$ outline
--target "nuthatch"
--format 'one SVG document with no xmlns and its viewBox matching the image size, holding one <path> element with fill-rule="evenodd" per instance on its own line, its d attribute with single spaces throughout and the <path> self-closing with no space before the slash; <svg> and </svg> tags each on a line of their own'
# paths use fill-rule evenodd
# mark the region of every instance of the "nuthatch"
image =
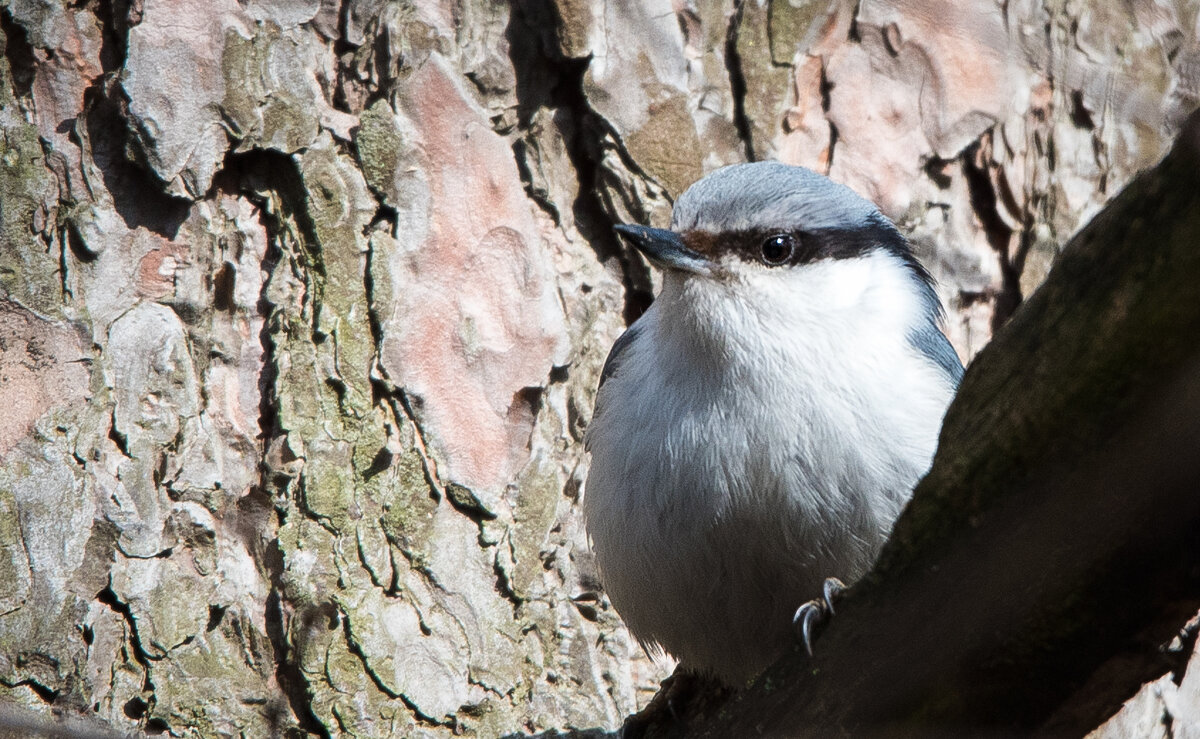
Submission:
<svg viewBox="0 0 1200 739">
<path fill-rule="evenodd" d="M 583 500 L 586 523 L 605 589 L 614 607 L 643 646 L 675 655 L 684 668 L 736 686 L 760 672 L 794 642 L 793 617 L 801 603 L 820 594 L 826 577 L 853 581 L 870 568 L 913 488 L 930 466 L 943 416 L 964 369 L 940 327 L 943 313 L 929 274 L 914 257 L 904 237 L 868 200 L 810 170 L 771 161 L 723 167 L 691 186 L 675 203 L 670 230 L 620 225 L 616 229 L 664 273 L 661 292 L 647 311 L 615 342 L 603 370 L 593 418 L 584 439 L 592 457 Z"/>
</svg>

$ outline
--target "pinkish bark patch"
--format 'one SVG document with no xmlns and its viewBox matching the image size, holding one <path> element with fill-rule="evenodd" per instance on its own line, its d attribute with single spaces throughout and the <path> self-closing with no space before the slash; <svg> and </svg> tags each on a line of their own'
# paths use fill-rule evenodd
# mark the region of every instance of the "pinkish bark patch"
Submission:
<svg viewBox="0 0 1200 739">
<path fill-rule="evenodd" d="M 0 423 L 0 456 L 29 434 L 38 418 L 52 408 L 81 402 L 86 398 L 89 376 L 80 337 L 70 328 L 44 320 L 17 304 L 0 300 L 0 408 L 4 409 L 3 419 Z"/>
<path fill-rule="evenodd" d="M 423 235 L 398 234 L 402 246 L 387 258 L 393 301 L 383 312 L 382 364 L 391 379 L 408 392 L 431 450 L 439 461 L 441 478 L 470 487 L 485 500 L 498 494 L 526 462 L 533 421 L 531 402 L 554 364 L 563 362 L 566 345 L 564 320 L 544 246 L 507 142 L 491 130 L 485 113 L 462 90 L 436 54 L 410 77 L 399 104 L 415 130 L 414 158 L 428 187 L 427 211 L 414 217 L 429 224 Z"/>
</svg>

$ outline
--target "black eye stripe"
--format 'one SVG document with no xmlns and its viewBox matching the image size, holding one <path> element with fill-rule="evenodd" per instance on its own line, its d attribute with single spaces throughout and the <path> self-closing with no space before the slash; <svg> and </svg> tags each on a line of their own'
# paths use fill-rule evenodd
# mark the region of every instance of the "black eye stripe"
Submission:
<svg viewBox="0 0 1200 739">
<path fill-rule="evenodd" d="M 829 259 L 833 260 L 855 258 L 882 248 L 899 256 L 906 261 L 912 261 L 911 254 L 902 236 L 881 218 L 854 229 L 820 229 L 816 230 L 755 228 L 717 233 L 696 230 L 684 232 L 682 237 L 689 248 L 717 262 L 732 257 L 740 261 L 769 266 L 799 265 Z M 792 254 L 781 261 L 764 260 L 763 247 L 767 240 L 784 235 L 794 238 Z"/>
</svg>

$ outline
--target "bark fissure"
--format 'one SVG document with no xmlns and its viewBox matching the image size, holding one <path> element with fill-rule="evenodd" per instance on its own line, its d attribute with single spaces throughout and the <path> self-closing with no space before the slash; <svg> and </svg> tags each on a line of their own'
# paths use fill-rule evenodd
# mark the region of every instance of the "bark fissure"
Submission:
<svg viewBox="0 0 1200 739">
<path fill-rule="evenodd" d="M 821 98 L 822 111 L 829 128 L 828 153 L 826 164 L 827 169 L 833 167 L 835 154 L 839 137 L 839 132 L 837 126 L 830 118 L 831 104 L 831 95 L 834 85 L 829 78 L 825 59 L 821 58 L 821 65 L 819 91 Z"/>
<path fill-rule="evenodd" d="M 433 727 L 454 725 L 453 721 L 440 721 L 434 717 L 426 715 L 412 699 L 404 693 L 391 689 L 377 673 L 361 646 L 356 639 L 351 628 L 348 617 L 343 613 L 341 617 L 342 629 L 347 649 L 360 660 L 365 674 L 369 677 L 377 690 L 391 698 L 400 700 L 418 721 L 425 726 Z"/>
<path fill-rule="evenodd" d="M 122 618 L 128 631 L 128 642 L 136 662 L 143 668 L 143 692 L 149 694 L 152 705 L 155 687 L 152 677 L 152 662 L 153 658 L 145 649 L 139 635 L 138 625 L 128 604 L 121 601 L 113 589 L 111 582 L 95 596 L 96 601 L 104 605 Z"/>
<path fill-rule="evenodd" d="M 128 110 L 128 100 L 115 76 L 103 75 L 96 79 L 84 94 L 85 105 L 82 117 L 75 123 L 74 134 L 79 144 L 89 155 L 103 182 L 103 187 L 112 197 L 114 207 L 130 231 L 142 226 L 167 239 L 175 238 L 190 209 L 191 201 L 170 194 L 142 156 L 131 157 L 129 152 L 142 152 L 134 140 L 133 128 L 139 125 Z M 67 201 L 64 210 L 72 214 L 75 196 L 68 182 L 62 191 Z M 90 195 L 95 186 L 86 181 L 86 169 L 83 176 Z"/>
<path fill-rule="evenodd" d="M 747 91 L 746 79 L 743 71 L 741 55 L 738 46 L 740 28 L 744 15 L 744 0 L 735 0 L 733 9 L 728 18 L 724 50 L 724 57 L 733 103 L 733 123 L 743 144 L 746 161 L 754 161 L 756 157 L 751 123 L 747 114 L 745 102 Z"/>
<path fill-rule="evenodd" d="M 993 308 L 992 329 L 996 330 L 1004 324 L 1022 302 L 1020 282 L 1022 266 L 1029 242 L 1023 238 L 1019 239 L 1016 253 L 1012 254 L 1013 230 L 998 213 L 998 208 L 1002 207 L 989 170 L 990 146 L 991 133 L 989 133 L 966 148 L 961 156 L 962 170 L 969 189 L 971 205 L 976 216 L 982 225 L 984 233 L 999 262 L 1002 279 L 1001 285 L 993 294 Z"/>
<path fill-rule="evenodd" d="M 11 682 L 4 679 L 0 679 L 0 685 L 12 689 L 24 687 L 29 689 L 44 703 L 48 705 L 53 705 L 59 698 L 61 691 L 53 689 L 32 678 L 28 678 L 20 681 Z M 0 721 L 0 728 L 4 728 L 4 724 Z"/>
<path fill-rule="evenodd" d="M 436 462 L 429 453 L 422 429 L 407 393 L 402 388 L 395 388 L 389 395 L 390 405 L 396 418 L 404 418 L 411 426 L 414 432 L 415 448 L 422 462 L 422 469 L 431 493 L 438 500 L 444 499 L 446 495 L 446 490 L 438 474 Z"/>
<path fill-rule="evenodd" d="M 301 198 L 300 174 L 292 159 L 263 149 L 228 155 L 224 166 L 214 179 L 213 189 L 247 196 L 257 205 L 258 217 L 267 239 L 267 248 L 260 266 L 265 278 L 257 303 L 257 313 L 264 319 L 258 337 L 262 350 L 262 363 L 258 383 L 260 397 L 257 418 L 263 457 L 259 460 L 260 479 L 257 487 L 273 502 L 276 531 L 263 547 L 250 547 L 259 571 L 265 574 L 271 586 L 264 609 L 266 634 L 270 642 L 274 663 L 273 673 L 292 715 L 305 732 L 327 739 L 331 735 L 312 709 L 312 687 L 294 652 L 296 646 L 289 636 L 283 549 L 277 533 L 292 509 L 328 528 L 320 516 L 314 516 L 303 503 L 303 476 L 294 477 L 288 469 L 273 466 L 271 456 L 272 444 L 287 444 L 288 431 L 280 422 L 279 396 L 282 380 L 279 370 L 279 337 L 286 335 L 288 322 L 283 306 L 273 304 L 268 294 L 272 277 L 283 264 L 306 260 L 286 245 L 295 240 L 297 226 L 288 220 L 305 209 L 296 202 Z M 299 276 L 309 288 L 305 293 L 311 302 L 317 294 L 304 271 Z M 314 226 L 308 219 L 307 235 L 315 240 Z"/>
<path fill-rule="evenodd" d="M 368 236 L 363 281 L 367 305 L 367 315 L 373 350 L 373 366 L 371 371 L 372 401 L 375 407 L 381 409 L 396 426 L 406 422 L 412 430 L 414 446 L 422 465 L 423 474 L 431 494 L 437 501 L 446 497 L 446 490 L 437 472 L 436 461 L 430 456 L 425 439 L 425 434 L 405 389 L 394 385 L 382 364 L 384 335 L 383 322 L 378 309 L 382 302 L 377 296 L 373 265 L 375 257 L 375 246 Z M 372 230 L 375 223 L 390 223 L 393 234 L 397 226 L 395 209 L 386 203 L 382 193 L 374 192 L 380 207 L 375 218 L 367 228 Z M 364 472 L 364 477 L 374 469 L 373 467 Z"/>
<path fill-rule="evenodd" d="M 272 645 L 275 661 L 274 675 L 299 726 L 306 732 L 325 739 L 331 739 L 329 731 L 315 713 L 312 706 L 312 691 L 307 677 L 298 661 L 293 658 L 293 645 L 287 635 L 282 589 L 283 569 L 282 557 L 278 555 L 271 567 L 272 588 L 267 598 L 265 611 L 266 631 Z"/>
<path fill-rule="evenodd" d="M 606 149 L 613 151 L 635 176 L 650 179 L 622 143 L 620 133 L 591 107 L 584 88 L 585 77 L 591 58 L 571 59 L 563 56 L 539 31 L 533 20 L 539 18 L 557 18 L 548 0 L 525 0 L 514 5 L 509 27 L 510 57 L 517 75 L 516 99 L 520 127 L 528 130 L 534 114 L 543 107 L 553 111 L 552 119 L 565 144 L 567 156 L 576 174 L 579 194 L 571 205 L 576 228 L 602 261 L 615 256 L 619 261 L 625 293 L 624 319 L 630 325 L 646 310 L 652 300 L 648 266 L 622 246 L 612 230 L 615 220 L 612 208 L 606 206 L 598 192 L 604 172 L 601 160 Z M 513 148 L 519 172 L 528 173 L 530 168 L 525 156 L 528 148 L 523 144 Z M 628 203 L 638 217 L 645 218 L 635 203 Z M 558 222 L 556 209 L 546 211 Z M 531 192 L 531 199 L 537 205 L 539 198 Z M 533 39 L 541 39 L 540 43 L 529 43 Z"/>
<path fill-rule="evenodd" d="M 0 33 L 4 38 L 4 56 L 8 63 L 8 69 L 13 97 L 23 101 L 30 99 L 36 67 L 36 61 L 33 48 L 28 39 L 28 35 L 24 28 L 15 22 L 9 7 L 0 8 Z"/>
</svg>

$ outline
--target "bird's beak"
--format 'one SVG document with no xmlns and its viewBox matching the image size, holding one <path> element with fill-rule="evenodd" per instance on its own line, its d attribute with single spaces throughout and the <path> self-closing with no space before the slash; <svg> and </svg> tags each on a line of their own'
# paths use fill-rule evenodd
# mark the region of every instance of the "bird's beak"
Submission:
<svg viewBox="0 0 1200 739">
<path fill-rule="evenodd" d="M 679 234 L 669 230 L 653 228 L 636 225 L 619 224 L 614 226 L 616 233 L 625 237 L 644 254 L 651 263 L 663 270 L 675 270 L 704 275 L 711 275 L 712 263 L 702 255 L 687 247 Z"/>
</svg>

